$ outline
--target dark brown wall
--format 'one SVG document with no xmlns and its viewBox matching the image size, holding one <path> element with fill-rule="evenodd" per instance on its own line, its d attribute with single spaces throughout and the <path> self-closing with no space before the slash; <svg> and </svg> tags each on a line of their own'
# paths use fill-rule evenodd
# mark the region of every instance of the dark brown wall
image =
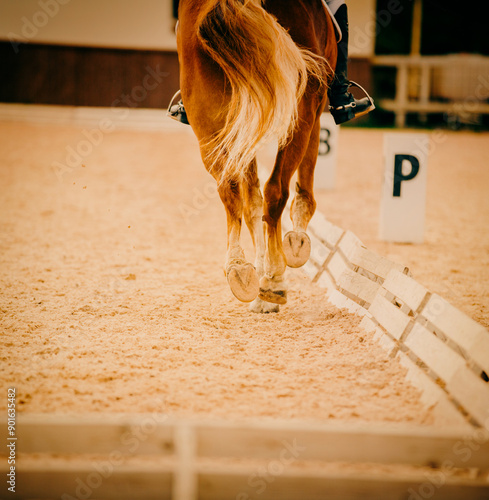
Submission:
<svg viewBox="0 0 489 500">
<path fill-rule="evenodd" d="M 171 98 L 179 87 L 178 57 L 175 51 L 145 51 L 28 44 L 20 45 L 17 54 L 9 42 L 0 42 L 0 102 L 68 105 L 83 106 L 123 106 L 153 108 L 166 108 Z M 371 66 L 369 60 L 364 58 L 351 58 L 349 65 L 349 77 L 371 91 Z"/>
<path fill-rule="evenodd" d="M 20 46 L 17 54 L 9 42 L 0 42 L 0 102 L 48 104 L 88 106 L 106 106 L 117 105 L 135 107 L 166 108 L 172 95 L 179 88 L 178 61 L 176 52 L 108 49 L 26 44 Z"/>
<path fill-rule="evenodd" d="M 367 90 L 368 93 L 373 92 L 372 83 L 372 66 L 370 60 L 367 58 L 351 58 L 349 62 L 349 69 L 348 73 L 349 79 L 354 81 L 358 83 Z M 360 91 L 359 96 L 364 97 Z"/>
</svg>

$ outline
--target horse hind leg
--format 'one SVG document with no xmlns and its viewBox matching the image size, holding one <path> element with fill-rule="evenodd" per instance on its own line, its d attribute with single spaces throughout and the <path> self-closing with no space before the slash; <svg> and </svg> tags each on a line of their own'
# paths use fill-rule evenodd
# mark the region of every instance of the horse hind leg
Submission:
<svg viewBox="0 0 489 500">
<path fill-rule="evenodd" d="M 310 256 L 311 250 L 311 242 L 306 232 L 309 223 L 315 211 L 316 205 L 313 193 L 314 170 L 317 159 L 317 154 L 319 143 L 320 120 L 319 115 L 316 120 L 310 137 L 306 153 L 298 169 L 298 181 L 296 185 L 296 193 L 291 206 L 291 218 L 293 225 L 293 230 L 289 232 L 284 236 L 283 247 L 289 267 L 297 268 L 302 266 L 306 263 Z"/>
<path fill-rule="evenodd" d="M 266 224 L 266 240 L 267 244 L 265 261 L 264 274 L 260 280 L 260 298 L 265 301 L 277 304 L 285 304 L 287 300 L 287 287 L 284 277 L 287 264 L 286 257 L 282 249 L 281 222 L 281 217 L 289 195 L 289 183 L 295 169 L 293 159 L 294 155 L 290 155 L 291 148 L 295 148 L 293 140 L 284 149 L 279 151 L 271 177 L 267 182 L 264 189 L 264 220 Z"/>
<path fill-rule="evenodd" d="M 255 267 L 258 277 L 262 278 L 264 274 L 264 263 L 266 247 L 265 242 L 265 235 L 263 219 L 263 198 L 257 173 L 256 159 L 252 164 L 248 175 L 242 184 L 242 196 L 244 203 L 244 218 L 250 232 L 255 250 Z M 257 296 L 250 305 L 250 311 L 257 313 L 270 313 L 279 311 L 279 305 L 266 302 Z"/>
<path fill-rule="evenodd" d="M 239 183 L 230 181 L 221 183 L 218 189 L 220 196 L 225 208 L 227 217 L 227 233 L 228 241 L 225 268 L 225 272 L 228 283 L 232 292 L 237 299 L 243 302 L 252 302 L 257 296 L 259 292 L 259 278 L 253 265 L 245 260 L 245 256 L 240 244 L 241 223 L 243 208 L 243 203 L 240 194 Z"/>
<path fill-rule="evenodd" d="M 320 103 L 314 98 L 307 99 L 303 98 L 299 109 L 300 117 L 304 117 L 303 126 L 295 131 L 291 141 L 278 153 L 273 172 L 265 187 L 264 219 L 267 224 L 267 245 L 265 275 L 260 281 L 260 298 L 266 301 L 282 304 L 286 303 L 287 297 L 287 288 L 284 278 L 285 269 L 289 263 L 296 267 L 304 264 L 309 257 L 311 249 L 310 240 L 306 233 L 308 223 L 314 212 L 315 204 L 312 192 L 313 176 L 319 138 Z M 281 232 L 281 217 L 289 195 L 289 186 L 291 178 L 299 167 L 299 191 L 295 199 L 291 213 L 294 230 L 288 233 L 283 242 Z M 312 115 L 316 117 L 313 123 L 307 127 L 308 122 L 307 118 Z"/>
<path fill-rule="evenodd" d="M 283 305 L 287 302 L 287 285 L 284 276 L 286 265 L 286 259 L 282 249 L 281 236 L 281 223 L 279 219 L 278 221 L 267 221 L 268 226 L 267 229 L 268 242 L 267 253 L 265 264 L 265 274 L 260 280 L 260 291 L 259 298 L 266 302 Z"/>
</svg>

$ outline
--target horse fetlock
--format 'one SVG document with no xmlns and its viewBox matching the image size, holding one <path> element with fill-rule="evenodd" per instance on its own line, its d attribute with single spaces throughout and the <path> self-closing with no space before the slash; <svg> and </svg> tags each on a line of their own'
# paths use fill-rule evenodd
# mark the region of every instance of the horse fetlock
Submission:
<svg viewBox="0 0 489 500">
<path fill-rule="evenodd" d="M 298 199 L 296 198 L 293 205 L 291 209 L 290 216 L 295 232 L 306 232 L 307 227 L 309 222 L 314 214 L 316 206 L 316 203 L 310 203 L 309 201 L 302 199 Z"/>
</svg>

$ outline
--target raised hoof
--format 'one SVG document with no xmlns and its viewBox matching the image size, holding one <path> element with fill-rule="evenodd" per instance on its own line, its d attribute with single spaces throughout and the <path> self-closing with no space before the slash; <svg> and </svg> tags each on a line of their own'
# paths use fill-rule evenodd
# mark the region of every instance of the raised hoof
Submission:
<svg viewBox="0 0 489 500">
<path fill-rule="evenodd" d="M 259 290 L 259 280 L 254 267 L 251 263 L 247 263 L 243 264 L 234 264 L 229 267 L 226 272 L 227 280 L 232 292 L 237 299 L 243 302 L 251 302 L 258 296 Z"/>
<path fill-rule="evenodd" d="M 258 297 L 250 304 L 249 310 L 252 312 L 260 314 L 275 313 L 279 312 L 280 308 L 278 304 L 273 304 L 269 302 L 264 301 Z"/>
<path fill-rule="evenodd" d="M 311 251 L 311 242 L 309 236 L 304 232 L 289 231 L 284 237 L 283 244 L 283 250 L 285 254 L 288 267 L 297 268 L 303 266 L 309 259 Z"/>
</svg>

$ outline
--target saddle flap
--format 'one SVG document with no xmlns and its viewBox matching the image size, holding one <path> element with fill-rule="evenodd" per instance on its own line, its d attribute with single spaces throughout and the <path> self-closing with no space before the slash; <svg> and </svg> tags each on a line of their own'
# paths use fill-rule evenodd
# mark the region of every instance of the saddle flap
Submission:
<svg viewBox="0 0 489 500">
<path fill-rule="evenodd" d="M 337 43 L 339 43 L 342 39 L 342 31 L 336 19 L 330 9 L 326 1 L 322 0 L 323 5 L 327 13 L 331 18 L 332 21 L 335 28 Z"/>
</svg>

